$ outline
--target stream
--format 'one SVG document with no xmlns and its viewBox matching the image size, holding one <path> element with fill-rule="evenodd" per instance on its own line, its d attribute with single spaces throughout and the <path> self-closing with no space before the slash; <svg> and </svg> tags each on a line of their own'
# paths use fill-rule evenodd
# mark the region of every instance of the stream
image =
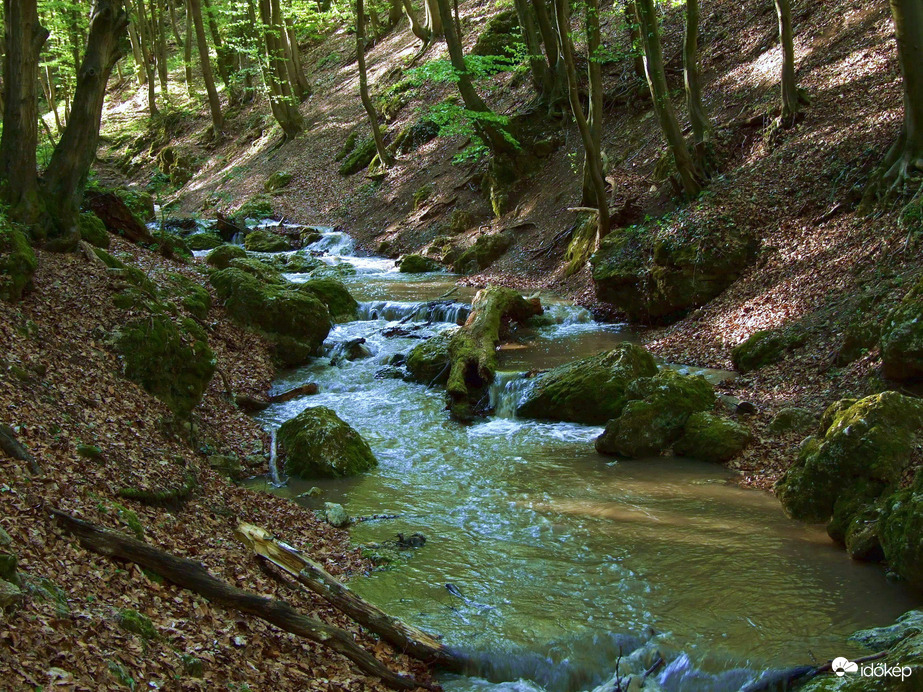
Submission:
<svg viewBox="0 0 923 692">
<path fill-rule="evenodd" d="M 605 350 L 636 336 L 626 326 L 595 323 L 588 311 L 542 294 L 546 312 L 542 325 L 518 332 L 515 346 L 501 351 L 500 372 L 490 394 L 496 416 L 469 426 L 449 421 L 443 390 L 380 376 L 393 355 L 407 353 L 421 338 L 451 328 L 466 315 L 475 290 L 456 286 L 456 276 L 443 273 L 400 275 L 390 259 L 357 256 L 350 237 L 327 228 L 321 240 L 309 247 L 331 265 L 349 263 L 357 273 L 342 278 L 361 305 L 360 320 L 335 326 L 325 345 L 326 355 L 301 368 L 281 373 L 274 387 L 281 391 L 308 381 L 317 382 L 320 393 L 272 406 L 256 417 L 270 432 L 308 406 L 328 406 L 365 437 L 381 465 L 358 478 L 308 481 L 293 478 L 279 488 L 263 477 L 250 483 L 316 509 L 326 502 L 341 502 L 351 516 L 400 515 L 396 520 L 359 522 L 350 529 L 354 543 L 378 542 L 420 531 L 428 540 L 395 566 L 349 582 L 351 588 L 389 613 L 443 636 L 449 645 L 487 654 L 478 678 L 446 674 L 439 679 L 450 692 L 482 690 L 612 690 L 615 673 L 643 672 L 657 648 L 667 662 L 649 677 L 652 689 L 705 691 L 737 690 L 767 671 L 863 652 L 844 638 L 859 628 L 885 625 L 920 602 L 911 590 L 885 579 L 882 568 L 853 562 L 819 528 L 788 520 L 772 495 L 736 487 L 733 473 L 719 466 L 674 457 L 621 462 L 596 454 L 592 443 L 602 428 L 516 419 L 512 414 L 524 371 L 547 368 Z M 336 343 L 364 337 L 372 357 L 352 361 L 337 357 Z M 430 310 L 425 303 L 454 290 L 449 300 Z M 298 497 L 314 485 L 325 491 L 320 497 Z M 715 380 L 730 374 L 689 368 Z M 398 326 L 404 329 L 387 338 L 381 331 Z"/>
</svg>

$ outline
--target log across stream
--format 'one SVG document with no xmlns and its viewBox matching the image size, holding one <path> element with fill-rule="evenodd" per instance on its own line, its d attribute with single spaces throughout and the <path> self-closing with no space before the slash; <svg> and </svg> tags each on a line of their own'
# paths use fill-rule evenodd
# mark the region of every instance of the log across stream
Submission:
<svg viewBox="0 0 923 692">
<path fill-rule="evenodd" d="M 421 306 L 451 291 L 457 277 L 445 274 L 400 275 L 385 258 L 352 257 L 352 244 L 341 234 L 329 233 L 321 240 L 328 264 L 351 263 L 358 272 L 344 279 L 363 306 L 360 320 L 335 327 L 328 345 L 363 337 L 373 357 L 357 360 L 320 358 L 304 368 L 279 374 L 278 392 L 316 381 L 320 393 L 275 404 L 254 415 L 270 430 L 309 406 L 330 406 L 367 439 L 381 466 L 358 478 L 337 481 L 291 480 L 281 489 L 255 478 L 253 484 L 316 508 L 329 501 L 342 502 L 351 516 L 400 515 L 396 520 L 359 522 L 349 530 L 360 545 L 423 532 L 427 542 L 389 570 L 350 582 L 350 588 L 388 613 L 424 630 L 442 634 L 446 645 L 484 654 L 476 676 L 446 675 L 441 680 L 450 691 L 499 690 L 590 691 L 611 679 L 617 662 L 624 673 L 633 651 L 643 653 L 657 631 L 655 650 L 669 654 L 651 679 L 665 689 L 736 690 L 765 670 L 869 653 L 844 641 L 855 629 L 883 625 L 918 604 L 913 593 L 884 579 L 879 568 L 852 563 L 819 529 L 787 520 L 773 496 L 728 485 L 733 474 L 720 467 L 671 457 L 618 463 L 594 453 L 593 440 L 601 429 L 571 424 L 519 420 L 509 416 L 520 382 L 512 373 L 549 367 L 607 349 L 633 335 L 620 326 L 595 324 L 587 311 L 541 296 L 551 316 L 546 326 L 519 333 L 519 347 L 499 352 L 499 375 L 489 394 L 498 415 L 467 426 L 449 419 L 444 390 L 376 376 L 395 353 L 405 353 L 423 337 L 451 327 L 448 322 L 426 321 L 458 317 L 475 292 L 463 287 L 451 294 L 452 307 L 429 312 Z M 322 496 L 297 498 L 314 485 L 325 490 Z"/>
</svg>

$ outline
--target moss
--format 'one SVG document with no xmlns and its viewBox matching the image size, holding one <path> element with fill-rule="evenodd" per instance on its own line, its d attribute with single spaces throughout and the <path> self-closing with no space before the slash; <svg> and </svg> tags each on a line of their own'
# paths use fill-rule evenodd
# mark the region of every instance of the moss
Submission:
<svg viewBox="0 0 923 692">
<path fill-rule="evenodd" d="M 151 194 L 147 192 L 130 188 L 119 188 L 113 191 L 125 204 L 129 209 L 142 223 L 152 221 L 156 218 L 154 200 Z"/>
<path fill-rule="evenodd" d="M 339 418 L 331 409 L 324 407 L 311 407 L 281 425 L 278 431 L 277 439 L 286 456 L 285 468 L 288 473 L 305 478 L 320 477 L 340 477 L 356 475 L 377 466 L 377 461 L 365 440 L 350 426 Z"/>
<path fill-rule="evenodd" d="M 134 511 L 117 504 L 114 507 L 117 513 L 118 518 L 125 526 L 129 528 L 138 540 L 144 540 L 144 529 L 139 517 Z"/>
<path fill-rule="evenodd" d="M 264 189 L 268 194 L 284 188 L 289 185 L 289 184 L 293 178 L 292 174 L 281 171 L 277 171 L 270 176 L 264 183 Z"/>
<path fill-rule="evenodd" d="M 407 356 L 406 365 L 411 380 L 423 384 L 431 385 L 440 384 L 444 385 L 448 379 L 449 369 L 449 344 L 451 336 L 451 332 L 439 334 L 424 341 L 413 348 Z"/>
<path fill-rule="evenodd" d="M 859 507 L 874 503 L 883 492 L 897 485 L 910 460 L 917 431 L 923 424 L 923 403 L 895 392 L 886 392 L 864 398 L 847 407 L 839 406 L 822 438 L 803 445 L 797 461 L 777 484 L 775 490 L 786 512 L 794 518 L 812 522 L 826 522 L 831 518 L 837 505 Z M 847 525 L 849 517 L 840 512 L 837 522 L 842 526 Z"/>
<path fill-rule="evenodd" d="M 123 498 L 139 502 L 146 505 L 161 507 L 178 508 L 190 498 L 193 492 L 198 486 L 198 480 L 194 472 L 188 470 L 184 477 L 183 483 L 178 486 L 162 487 L 153 489 L 134 487 L 126 487 L 119 489 L 118 495 Z"/>
<path fill-rule="evenodd" d="M 115 342 L 115 347 L 122 359 L 125 375 L 142 386 L 147 391 L 165 403 L 178 416 L 185 418 L 199 402 L 214 372 L 216 363 L 214 354 L 208 345 L 204 331 L 191 319 L 180 319 L 175 322 L 167 315 L 153 314 L 132 321 L 125 325 Z"/>
<path fill-rule="evenodd" d="M 355 147 L 344 159 L 339 169 L 339 174 L 345 176 L 352 175 L 368 167 L 377 154 L 374 138 L 368 137 L 356 143 Z"/>
<path fill-rule="evenodd" d="M 710 410 L 714 405 L 715 397 L 712 385 L 701 376 L 685 376 L 667 368 L 652 377 L 643 377 L 635 380 L 627 387 L 625 396 L 628 401 L 619 415 L 608 422 L 603 433 L 596 441 L 596 448 L 599 453 L 636 458 L 658 455 L 678 439 L 684 433 L 684 427 L 693 413 Z"/>
<path fill-rule="evenodd" d="M 881 333 L 881 349 L 884 374 L 887 378 L 898 381 L 915 381 L 923 378 L 923 277 L 921 277 L 900 302 L 888 315 Z"/>
<path fill-rule="evenodd" d="M 76 450 L 78 455 L 85 458 L 95 460 L 103 457 L 102 451 L 97 445 L 79 444 Z"/>
<path fill-rule="evenodd" d="M 349 276 L 355 275 L 357 271 L 353 265 L 346 262 L 342 262 L 335 265 L 328 265 L 324 264 L 316 269 L 310 272 L 310 278 L 334 278 L 338 279 Z"/>
<path fill-rule="evenodd" d="M 451 234 L 458 234 L 464 232 L 473 225 L 473 217 L 471 213 L 465 210 L 454 209 L 450 217 L 448 229 Z"/>
<path fill-rule="evenodd" d="M 691 414 L 684 427 L 683 435 L 674 446 L 674 451 L 677 455 L 715 462 L 724 463 L 738 455 L 750 442 L 752 437 L 748 429 L 739 423 L 703 411 Z"/>
<path fill-rule="evenodd" d="M 243 258 L 247 256 L 246 251 L 240 246 L 229 244 L 218 246 L 208 254 L 206 258 L 206 263 L 210 266 L 220 269 L 226 269 L 230 264 L 231 260 L 238 258 Z"/>
<path fill-rule="evenodd" d="M 280 285 L 267 284 L 237 268 L 231 267 L 213 273 L 210 278 L 213 285 L 231 317 L 240 324 L 264 334 L 274 343 L 276 354 L 285 366 L 301 365 L 318 352 L 331 327 L 329 312 L 324 304 L 306 292 Z"/>
<path fill-rule="evenodd" d="M 181 274 L 175 273 L 167 273 L 164 277 L 166 281 L 167 289 L 189 313 L 200 320 L 205 320 L 212 305 L 211 294 L 202 286 L 193 280 Z"/>
<path fill-rule="evenodd" d="M 911 487 L 898 491 L 884 499 L 881 504 L 881 517 L 879 521 L 878 531 L 885 558 L 893 570 L 917 587 L 923 587 L 923 474 L 918 474 L 916 480 Z"/>
<path fill-rule="evenodd" d="M 196 251 L 212 250 L 224 244 L 224 240 L 215 233 L 206 232 L 194 233 L 186 238 L 186 243 L 191 250 Z"/>
<path fill-rule="evenodd" d="M 513 243 L 513 234 L 508 231 L 495 234 L 488 234 L 480 236 L 472 247 L 464 251 L 453 264 L 453 271 L 464 274 L 486 269 L 504 254 Z"/>
<path fill-rule="evenodd" d="M 356 319 L 358 308 L 358 303 L 349 292 L 345 285 L 340 281 L 334 278 L 312 278 L 307 281 L 296 285 L 297 290 L 306 292 L 320 300 L 327 307 L 330 314 L 336 322 L 344 322 Z"/>
<path fill-rule="evenodd" d="M 414 151 L 424 144 L 432 140 L 438 136 L 440 131 L 440 126 L 435 122 L 428 118 L 423 118 L 414 122 L 399 132 L 390 148 L 396 153 L 404 155 Z"/>
<path fill-rule="evenodd" d="M 413 194 L 412 198 L 414 210 L 420 210 L 433 195 L 435 191 L 435 185 L 431 183 L 427 183 L 416 190 Z"/>
<path fill-rule="evenodd" d="M 186 243 L 184 239 L 176 235 L 169 233 L 164 234 L 160 234 L 157 239 L 158 245 L 158 250 L 164 257 L 181 260 L 188 260 L 192 258 L 192 251 Z"/>
<path fill-rule="evenodd" d="M 279 272 L 273 267 L 272 263 L 264 261 L 254 257 L 233 258 L 228 265 L 233 268 L 239 269 L 253 276 L 266 283 L 281 284 L 286 283 Z"/>
<path fill-rule="evenodd" d="M 499 12 L 489 20 L 479 34 L 476 44 L 471 51 L 471 55 L 482 56 L 500 56 L 505 57 L 513 54 L 517 44 L 522 42 L 521 33 L 516 11 L 511 9 Z"/>
<path fill-rule="evenodd" d="M 104 223 L 93 212 L 82 212 L 78 218 L 78 226 L 80 231 L 81 239 L 96 247 L 104 249 L 108 249 L 110 242 L 110 238 Z"/>
<path fill-rule="evenodd" d="M 768 431 L 775 434 L 800 433 L 805 433 L 815 427 L 816 423 L 816 416 L 810 411 L 806 409 L 795 407 L 788 407 L 780 409 L 768 426 Z"/>
<path fill-rule="evenodd" d="M 4 214 L 0 213 L 0 299 L 10 302 L 15 302 L 20 300 L 31 283 L 32 277 L 37 267 L 37 260 L 34 252 L 22 230 L 8 220 Z"/>
<path fill-rule="evenodd" d="M 325 266 L 323 261 L 306 251 L 300 251 L 292 254 L 274 255 L 271 260 L 273 267 L 280 271 L 287 273 L 308 273 L 318 268 Z"/>
<path fill-rule="evenodd" d="M 628 385 L 639 377 L 649 377 L 657 374 L 657 366 L 651 354 L 641 347 L 633 344 L 626 343 L 617 345 L 614 350 L 558 367 L 536 377 L 526 390 L 516 412 L 519 417 L 539 418 L 569 421 L 588 424 L 601 424 L 619 415 L 628 399 L 627 393 Z"/>
<path fill-rule="evenodd" d="M 875 347 L 881 337 L 881 324 L 876 320 L 860 320 L 849 323 L 844 331 L 844 340 L 837 352 L 836 361 L 837 366 L 843 366 L 855 361 Z"/>
<path fill-rule="evenodd" d="M 109 269 L 125 269 L 126 265 L 121 261 L 114 257 L 103 249 L 94 247 L 93 251 L 103 262 Z"/>
<path fill-rule="evenodd" d="M 0 552 L 0 579 L 13 584 L 18 584 L 17 569 L 18 559 L 16 554 L 12 553 Z"/>
<path fill-rule="evenodd" d="M 397 263 L 398 268 L 401 273 L 421 273 L 438 271 L 441 267 L 438 263 L 430 259 L 417 254 L 409 254 L 401 257 Z"/>
<path fill-rule="evenodd" d="M 347 137 L 342 147 L 338 151 L 335 157 L 335 162 L 340 162 L 350 154 L 355 148 L 358 138 L 358 130 L 354 129 Z"/>
<path fill-rule="evenodd" d="M 118 612 L 118 621 L 119 625 L 123 630 L 137 635 L 146 640 L 150 640 L 156 638 L 158 633 L 152 621 L 146 616 L 133 609 L 125 609 Z"/>
<path fill-rule="evenodd" d="M 247 251 L 272 253 L 289 251 L 293 248 L 288 240 L 272 232 L 261 230 L 255 230 L 246 235 L 244 241 L 244 245 Z"/>
<path fill-rule="evenodd" d="M 801 331 L 793 328 L 773 330 L 761 330 L 754 333 L 746 340 L 732 349 L 731 357 L 735 368 L 742 373 L 747 373 L 775 363 L 781 360 L 786 352 L 804 344 L 805 336 Z"/>
<path fill-rule="evenodd" d="M 247 219 L 247 218 L 259 221 L 273 217 L 273 211 L 272 200 L 269 196 L 262 194 L 258 194 L 243 204 L 238 210 L 236 215 L 241 218 Z"/>
</svg>

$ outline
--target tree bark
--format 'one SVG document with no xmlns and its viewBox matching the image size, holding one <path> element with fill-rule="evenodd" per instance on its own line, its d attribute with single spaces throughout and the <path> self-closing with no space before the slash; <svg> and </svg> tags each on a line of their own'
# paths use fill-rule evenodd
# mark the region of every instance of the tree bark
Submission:
<svg viewBox="0 0 923 692">
<path fill-rule="evenodd" d="M 365 62 L 365 19 L 364 0 L 356 0 L 356 40 L 360 98 L 368 116 L 378 156 L 382 165 L 387 168 L 391 167 L 394 162 L 392 156 L 386 149 L 378 120 L 378 116 L 368 92 L 366 63 Z"/>
<path fill-rule="evenodd" d="M 40 213 L 36 167 L 36 151 L 38 136 L 37 92 L 40 51 L 50 33 L 39 23 L 36 0 L 4 0 L 4 12 L 6 43 L 3 76 L 4 101 L 5 105 L 2 136 L 0 140 L 0 182 L 3 201 L 9 206 L 11 218 L 25 224 L 33 224 L 38 220 Z"/>
<path fill-rule="evenodd" d="M 86 179 L 96 155 L 102 111 L 108 80 L 114 65 L 122 56 L 119 44 L 127 29 L 129 18 L 120 0 L 95 0 L 90 22 L 86 49 L 78 74 L 70 117 L 52 156 L 43 180 L 42 189 L 51 235 L 58 237 L 52 249 L 70 250 L 76 247 L 80 234 L 77 222 L 80 204 Z"/>
<path fill-rule="evenodd" d="M 192 13 L 193 22 L 202 71 L 203 80 L 207 91 L 209 106 L 213 124 L 213 130 L 216 137 L 220 134 L 223 127 L 223 118 L 218 94 L 215 85 L 211 65 L 209 51 L 204 26 L 200 0 L 187 0 L 187 11 Z"/>
<path fill-rule="evenodd" d="M 624 8 L 625 19 L 629 33 L 630 42 L 632 49 L 633 69 L 637 77 L 641 80 L 646 81 L 642 40 L 637 14 L 635 0 L 626 0 Z"/>
<path fill-rule="evenodd" d="M 169 80 L 166 43 L 166 28 L 164 22 L 164 16 L 163 0 L 151 0 L 150 4 L 151 14 L 151 25 L 153 29 L 154 44 L 156 51 L 156 59 L 157 69 L 161 85 L 161 91 L 163 99 L 169 100 Z"/>
<path fill-rule="evenodd" d="M 139 86 L 144 84 L 146 80 L 146 72 L 143 54 L 141 50 L 138 33 L 135 27 L 135 23 L 130 21 L 128 29 L 129 36 L 137 79 Z"/>
<path fill-rule="evenodd" d="M 308 98 L 312 93 L 311 85 L 305 75 L 302 57 L 295 29 L 292 21 L 290 17 L 284 17 L 286 32 L 287 43 L 289 48 L 296 81 L 295 85 L 302 101 Z"/>
<path fill-rule="evenodd" d="M 585 206 L 602 203 L 598 195 L 593 167 L 599 164 L 599 174 L 605 190 L 604 178 L 605 174 L 602 164 L 601 132 L 602 128 L 602 72 L 598 53 L 600 46 L 600 30 L 598 0 L 585 0 L 586 8 L 585 24 L 587 45 L 588 73 L 588 86 L 589 84 L 587 122 L 597 162 L 591 160 L 589 153 L 585 153 L 583 172 L 583 187 L 581 204 Z M 598 239 L 605 237 L 603 232 Z"/>
<path fill-rule="evenodd" d="M 58 110 L 56 90 L 54 80 L 54 76 L 49 65 L 46 64 L 43 70 L 40 70 L 40 76 L 42 88 L 46 101 L 53 114 L 54 119 L 56 124 L 56 128 L 59 133 L 63 130 L 62 122 L 59 115 Z"/>
<path fill-rule="evenodd" d="M 430 32 L 420 23 L 412 6 L 411 0 L 402 0 L 402 4 L 404 11 L 408 18 L 412 33 L 427 46 L 432 38 Z"/>
<path fill-rule="evenodd" d="M 403 9 L 401 0 L 389 0 L 388 11 L 388 27 L 394 27 L 399 22 L 403 13 Z"/>
<path fill-rule="evenodd" d="M 795 72 L 795 61 L 791 6 L 790 0 L 775 0 L 779 26 L 779 35 L 782 52 L 781 97 L 782 105 L 781 118 L 783 122 L 791 122 L 800 113 L 801 99 L 798 91 Z"/>
<path fill-rule="evenodd" d="M 138 8 L 133 11 L 129 0 L 126 0 L 126 7 L 133 15 L 142 56 L 143 68 L 145 72 L 145 78 L 148 88 L 149 111 L 152 116 L 156 116 L 159 112 L 156 103 L 156 80 L 154 58 L 151 51 L 150 36 L 145 8 L 143 0 L 138 0 Z"/>
<path fill-rule="evenodd" d="M 264 69 L 264 79 L 270 91 L 270 103 L 273 114 L 288 139 L 296 137 L 303 130 L 303 121 L 289 83 L 284 52 L 279 38 L 283 29 L 282 19 L 273 13 L 273 4 L 271 0 L 259 0 L 260 17 L 263 25 L 263 35 L 266 48 L 267 64 Z"/>
<path fill-rule="evenodd" d="M 677 121 L 665 75 L 659 24 L 653 0 L 635 0 L 645 57 L 645 69 L 655 111 L 674 159 L 680 179 L 682 190 L 687 198 L 694 198 L 701 192 L 703 176 L 693 161 Z"/>
<path fill-rule="evenodd" d="M 187 7 L 186 16 L 186 36 L 183 47 L 184 53 L 184 70 L 187 93 L 191 98 L 194 94 L 193 81 L 192 56 L 192 48 L 194 28 L 193 27 L 192 16 Z"/>
<path fill-rule="evenodd" d="M 559 46 L 565 67 L 568 85 L 568 95 L 572 111 L 585 148 L 586 166 L 591 180 L 593 197 L 590 203 L 597 209 L 597 237 L 599 241 L 608 234 L 610 223 L 609 214 L 602 169 L 601 153 L 598 141 L 594 136 L 580 101 L 572 42 L 570 36 L 569 0 L 555 0 L 555 5 L 558 33 Z"/>
<path fill-rule="evenodd" d="M 686 0 L 686 28 L 684 38 L 683 54 L 684 58 L 684 79 L 687 105 L 693 137 L 694 151 L 700 167 L 704 167 L 705 155 L 705 144 L 709 136 L 711 125 L 702 98 L 701 76 L 699 67 L 698 46 L 699 23 L 700 19 L 699 0 Z"/>
<path fill-rule="evenodd" d="M 437 0 L 424 0 L 425 15 L 424 18 L 424 26 L 431 39 L 441 37 L 444 32 L 444 26 L 445 22 L 440 5 Z M 446 17 L 451 16 L 446 13 Z"/>
<path fill-rule="evenodd" d="M 550 110 L 555 109 L 564 99 L 567 87 L 566 67 L 558 49 L 558 38 L 554 22 L 548 12 L 545 0 L 531 0 L 531 4 L 535 14 L 535 18 L 542 38 L 551 81 L 551 85 L 544 99 Z"/>
<path fill-rule="evenodd" d="M 411 678 L 389 670 L 369 653 L 356 644 L 351 633 L 297 612 L 287 603 L 241 590 L 215 577 L 200 563 L 184 558 L 177 557 L 127 535 L 86 522 L 58 510 L 52 510 L 59 525 L 67 532 L 76 536 L 84 547 L 106 557 L 122 559 L 154 572 L 176 585 L 206 597 L 212 602 L 260 618 L 286 631 L 313 641 L 346 657 L 366 673 L 380 678 L 386 684 L 394 689 L 413 689 L 418 686 L 430 687 Z"/>
<path fill-rule="evenodd" d="M 540 96 L 544 96 L 552 86 L 552 75 L 550 75 L 550 69 L 541 50 L 541 40 L 534 14 L 534 10 L 529 0 L 514 0 L 514 3 L 521 29 L 524 43 L 527 48 L 530 71 L 534 88 Z"/>
</svg>

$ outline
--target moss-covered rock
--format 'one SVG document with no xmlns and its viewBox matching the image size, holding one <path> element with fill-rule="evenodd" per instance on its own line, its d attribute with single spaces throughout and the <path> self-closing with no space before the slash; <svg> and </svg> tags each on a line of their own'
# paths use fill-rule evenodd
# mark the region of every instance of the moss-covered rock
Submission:
<svg viewBox="0 0 923 692">
<path fill-rule="evenodd" d="M 206 263 L 210 266 L 220 269 L 224 269 L 229 268 L 231 260 L 238 258 L 243 258 L 247 256 L 246 251 L 240 246 L 230 244 L 226 244 L 217 247 L 206 256 Z"/>
<path fill-rule="evenodd" d="M 663 222 L 655 226 L 644 225 L 615 230 L 604 239 L 599 249 L 591 258 L 593 277 L 599 299 L 614 305 L 634 321 L 670 322 L 717 296 L 735 280 L 755 257 L 758 246 L 756 236 L 746 227 L 725 216 L 702 219 L 692 219 L 681 216 L 669 223 Z"/>
<path fill-rule="evenodd" d="M 701 410 L 691 415 L 684 426 L 683 435 L 674 445 L 674 452 L 680 456 L 721 463 L 727 462 L 736 456 L 750 443 L 752 436 L 746 426 Z"/>
<path fill-rule="evenodd" d="M 331 327 L 329 312 L 324 304 L 308 293 L 282 285 L 265 283 L 234 266 L 213 273 L 210 278 L 211 282 L 232 318 L 244 326 L 262 333 L 274 343 L 276 355 L 284 365 L 291 366 L 302 364 L 318 352 Z"/>
<path fill-rule="evenodd" d="M 482 56 L 495 56 L 508 57 L 514 54 L 517 44 L 522 42 L 521 31 L 516 11 L 512 8 L 498 13 L 491 18 L 480 32 L 476 43 L 471 51 L 471 55 Z"/>
<path fill-rule="evenodd" d="M 105 225 L 93 212 L 82 212 L 78 218 L 78 226 L 80 231 L 81 239 L 96 247 L 104 249 L 108 249 L 110 242 L 110 238 Z"/>
<path fill-rule="evenodd" d="M 424 341 L 413 348 L 408 355 L 406 361 L 406 366 L 410 380 L 423 384 L 432 385 L 439 384 L 444 385 L 448 380 L 450 360 L 449 355 L 449 345 L 451 338 L 451 332 L 444 332 Z"/>
<path fill-rule="evenodd" d="M 441 268 L 439 264 L 433 260 L 422 256 L 418 254 L 409 254 L 401 257 L 397 263 L 398 268 L 401 273 L 421 273 L 438 271 Z"/>
<path fill-rule="evenodd" d="M 353 476 L 377 466 L 377 461 L 368 444 L 354 429 L 338 417 L 334 411 L 325 407 L 313 407 L 306 409 L 297 416 L 283 423 L 278 430 L 277 440 L 286 456 L 285 467 L 287 473 L 304 478 Z"/>
<path fill-rule="evenodd" d="M 525 391 L 516 411 L 518 417 L 560 420 L 589 424 L 601 424 L 619 415 L 628 399 L 627 390 L 630 383 L 641 377 L 651 377 L 657 373 L 657 366 L 651 354 L 641 347 L 630 343 L 623 343 L 611 351 L 586 358 L 555 368 L 537 376 Z"/>
<path fill-rule="evenodd" d="M 341 262 L 334 265 L 323 264 L 319 267 L 309 272 L 310 278 L 330 278 L 341 279 L 345 277 L 352 276 L 357 273 L 355 266 L 347 262 Z"/>
<path fill-rule="evenodd" d="M 923 277 L 917 282 L 904 297 L 900 303 L 888 315 L 881 333 L 881 350 L 884 373 L 887 378 L 898 381 L 913 381 L 923 378 Z"/>
<path fill-rule="evenodd" d="M 816 415 L 807 409 L 796 407 L 786 407 L 780 409 L 768 426 L 768 431 L 775 434 L 802 433 L 806 433 L 816 426 Z"/>
<path fill-rule="evenodd" d="M 485 269 L 507 252 L 513 241 L 513 234 L 507 230 L 500 233 L 481 235 L 476 241 L 474 245 L 463 252 L 453 263 L 453 272 L 464 274 L 471 273 Z"/>
<path fill-rule="evenodd" d="M 399 132 L 390 148 L 395 152 L 399 154 L 404 155 L 414 151 L 424 144 L 432 140 L 438 136 L 440 131 L 440 126 L 429 118 L 425 117 L 412 123 Z"/>
<path fill-rule="evenodd" d="M 731 357 L 735 368 L 742 373 L 747 373 L 777 362 L 783 358 L 786 352 L 805 343 L 805 335 L 798 330 L 792 328 L 772 330 L 761 330 L 754 333 L 747 339 L 732 349 Z"/>
<path fill-rule="evenodd" d="M 280 273 L 276 270 L 271 262 L 266 262 L 256 257 L 246 256 L 230 260 L 229 267 L 237 268 L 253 276 L 266 283 L 281 284 L 286 283 Z"/>
<path fill-rule="evenodd" d="M 201 399 L 216 367 L 215 355 L 208 345 L 204 331 L 191 319 L 173 320 L 166 314 L 153 314 L 128 322 L 115 340 L 115 348 L 121 357 L 125 375 L 163 402 L 178 416 L 186 418 Z"/>
<path fill-rule="evenodd" d="M 346 322 L 356 319 L 358 308 L 358 303 L 349 292 L 345 285 L 340 281 L 334 278 L 312 278 L 307 281 L 299 284 L 294 284 L 297 290 L 306 292 L 315 297 L 327 306 L 329 313 L 336 322 Z"/>
<path fill-rule="evenodd" d="M 126 631 L 137 635 L 146 640 L 154 639 L 157 635 L 157 631 L 151 619 L 136 610 L 128 609 L 118 612 L 118 622 L 121 628 Z"/>
<path fill-rule="evenodd" d="M 201 285 L 195 281 L 181 274 L 175 273 L 169 273 L 164 277 L 167 281 L 167 289 L 189 313 L 200 320 L 205 320 L 212 304 L 211 294 Z"/>
<path fill-rule="evenodd" d="M 37 260 L 34 252 L 24 232 L 7 220 L 6 215 L 0 214 L 0 299 L 10 302 L 15 302 L 21 299 L 26 290 L 31 283 L 32 277 L 37 267 Z"/>
<path fill-rule="evenodd" d="M 798 459 L 777 484 L 775 490 L 786 512 L 794 518 L 811 522 L 831 522 L 827 530 L 835 539 L 840 540 L 853 515 L 896 487 L 909 462 L 918 430 L 923 426 L 923 402 L 894 392 L 885 392 L 864 398 L 825 417 L 833 420 L 819 438 L 808 438 L 802 446 Z"/>
<path fill-rule="evenodd" d="M 248 251 L 273 253 L 278 252 L 285 252 L 293 249 L 290 242 L 286 238 L 271 232 L 263 230 L 255 230 L 246 235 L 244 242 L 244 246 Z"/>
<path fill-rule="evenodd" d="M 595 446 L 599 453 L 632 458 L 638 458 L 658 455 L 679 438 L 683 433 L 685 425 L 693 413 L 710 410 L 714 406 L 715 396 L 712 385 L 701 376 L 685 376 L 667 368 L 652 377 L 643 377 L 632 382 L 627 389 L 625 395 L 627 402 L 619 415 L 608 422 L 603 433 L 596 441 Z"/>
<path fill-rule="evenodd" d="M 849 323 L 844 331 L 844 337 L 843 342 L 837 352 L 835 365 L 844 366 L 858 359 L 874 348 L 879 341 L 882 329 L 880 323 L 876 320 L 859 320 Z"/>
<path fill-rule="evenodd" d="M 210 232 L 193 233 L 185 239 L 189 248 L 194 251 L 212 250 L 220 246 L 224 245 L 224 240 L 217 234 Z"/>
<path fill-rule="evenodd" d="M 323 261 L 303 250 L 298 252 L 289 254 L 273 255 L 272 260 L 273 266 L 278 270 L 285 273 L 308 273 L 326 265 Z"/>
<path fill-rule="evenodd" d="M 152 221 L 156 218 L 154 201 L 153 197 L 150 193 L 132 188 L 119 188 L 114 191 L 117 196 L 122 200 L 132 213 L 142 222 L 148 222 Z"/>
<path fill-rule="evenodd" d="M 268 194 L 284 188 L 289 185 L 289 184 L 293 178 L 292 174 L 281 171 L 277 171 L 270 176 L 264 183 L 264 189 Z"/>
<path fill-rule="evenodd" d="M 242 219 L 252 219 L 258 221 L 264 220 L 273 217 L 272 199 L 268 195 L 262 194 L 258 194 L 245 202 L 237 211 L 236 217 Z"/>
<path fill-rule="evenodd" d="M 339 174 L 345 176 L 352 175 L 368 167 L 377 154 L 375 143 L 373 137 L 368 137 L 357 142 L 351 151 L 344 159 L 339 169 Z"/>
<path fill-rule="evenodd" d="M 914 483 L 910 486 L 884 498 L 881 503 L 881 514 L 878 524 L 878 532 L 885 558 L 893 570 L 917 587 L 923 587 L 923 474 L 918 474 Z"/>
</svg>

